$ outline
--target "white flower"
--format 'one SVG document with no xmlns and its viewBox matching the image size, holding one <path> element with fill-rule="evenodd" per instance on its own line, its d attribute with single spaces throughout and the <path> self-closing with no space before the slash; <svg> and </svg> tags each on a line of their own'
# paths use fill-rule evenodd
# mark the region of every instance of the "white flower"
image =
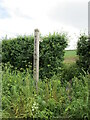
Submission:
<svg viewBox="0 0 90 120">
<path fill-rule="evenodd" d="M 34 108 L 31 110 L 34 111 Z"/>
</svg>

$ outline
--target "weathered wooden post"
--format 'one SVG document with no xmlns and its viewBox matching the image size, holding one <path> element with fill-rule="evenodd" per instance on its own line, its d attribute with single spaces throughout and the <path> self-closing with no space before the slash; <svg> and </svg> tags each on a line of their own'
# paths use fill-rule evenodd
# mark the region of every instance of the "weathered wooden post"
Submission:
<svg viewBox="0 0 90 120">
<path fill-rule="evenodd" d="M 33 66 L 34 64 L 33 69 L 33 77 L 36 82 L 36 88 L 38 91 L 38 85 L 37 85 L 39 78 L 39 31 L 40 30 L 36 29 L 34 31 L 34 62 Z"/>
</svg>

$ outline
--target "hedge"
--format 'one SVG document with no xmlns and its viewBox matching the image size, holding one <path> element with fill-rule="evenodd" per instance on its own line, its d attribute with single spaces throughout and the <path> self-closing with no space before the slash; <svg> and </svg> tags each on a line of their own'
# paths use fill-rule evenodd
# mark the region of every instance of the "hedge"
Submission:
<svg viewBox="0 0 90 120">
<path fill-rule="evenodd" d="M 66 35 L 67 34 L 61 33 L 53 33 L 52 35 L 50 34 L 47 36 L 42 37 L 42 41 L 40 43 L 40 56 L 39 60 L 40 68 L 40 78 L 47 77 L 49 78 L 54 75 L 52 74 L 57 74 L 57 72 L 59 72 L 61 68 L 63 59 L 64 59 L 64 49 L 65 49 L 67 45 L 67 41 L 68 39 Z M 33 69 L 33 59 L 34 43 L 34 37 L 33 35 L 31 36 L 19 36 L 16 38 L 11 39 L 7 40 L 4 39 L 2 42 L 2 62 L 5 63 L 9 62 L 11 65 L 20 70 L 22 68 L 26 69 L 27 67 L 31 66 L 32 71 Z"/>
<path fill-rule="evenodd" d="M 79 56 L 79 60 L 77 60 L 77 65 L 78 63 L 79 67 L 85 71 L 90 73 L 90 39 L 88 39 L 88 36 L 84 34 L 82 35 L 81 35 L 78 41 L 77 46 L 77 55 Z"/>
</svg>

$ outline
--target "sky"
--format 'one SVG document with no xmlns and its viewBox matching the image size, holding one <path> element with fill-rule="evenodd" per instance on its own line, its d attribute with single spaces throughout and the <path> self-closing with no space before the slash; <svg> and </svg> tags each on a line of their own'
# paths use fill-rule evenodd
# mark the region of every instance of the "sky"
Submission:
<svg viewBox="0 0 90 120">
<path fill-rule="evenodd" d="M 57 32 L 62 33 L 60 32 L 64 32 L 68 34 L 69 42 L 68 40 L 69 45 L 67 49 L 74 49 L 76 48 L 76 44 L 78 40 L 80 33 L 84 33 L 84 31 L 87 35 L 88 31 L 88 0 L 0 0 L 0 39 L 4 38 L 7 35 L 8 38 L 13 37 L 15 37 L 19 35 L 30 35 L 34 33 L 34 29 L 38 28 L 40 31 L 41 35 L 47 35 L 50 33 Z"/>
</svg>

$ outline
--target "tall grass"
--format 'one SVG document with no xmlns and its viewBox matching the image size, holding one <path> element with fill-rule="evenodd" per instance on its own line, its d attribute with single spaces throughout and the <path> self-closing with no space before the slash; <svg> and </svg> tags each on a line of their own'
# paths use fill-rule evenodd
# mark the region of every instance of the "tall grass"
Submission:
<svg viewBox="0 0 90 120">
<path fill-rule="evenodd" d="M 81 75 L 78 80 L 77 76 L 73 78 L 71 84 L 70 82 L 66 82 L 63 84 L 61 84 L 60 78 L 56 76 L 53 76 L 51 79 L 39 80 L 38 85 L 38 93 L 37 93 L 35 85 L 35 82 L 31 76 L 28 68 L 26 71 L 20 72 L 16 70 L 17 71 L 11 71 L 11 69 L 6 67 L 3 72 L 3 76 L 2 83 L 3 83 L 2 90 L 3 94 L 2 95 L 2 102 L 3 118 L 29 118 L 27 117 L 34 118 L 46 118 L 50 119 L 55 118 L 74 118 L 72 117 L 79 118 L 83 118 L 83 116 L 88 116 L 88 110 L 89 112 L 88 103 L 89 92 L 88 87 L 88 79 L 89 81 L 88 75 L 85 76 Z"/>
</svg>

